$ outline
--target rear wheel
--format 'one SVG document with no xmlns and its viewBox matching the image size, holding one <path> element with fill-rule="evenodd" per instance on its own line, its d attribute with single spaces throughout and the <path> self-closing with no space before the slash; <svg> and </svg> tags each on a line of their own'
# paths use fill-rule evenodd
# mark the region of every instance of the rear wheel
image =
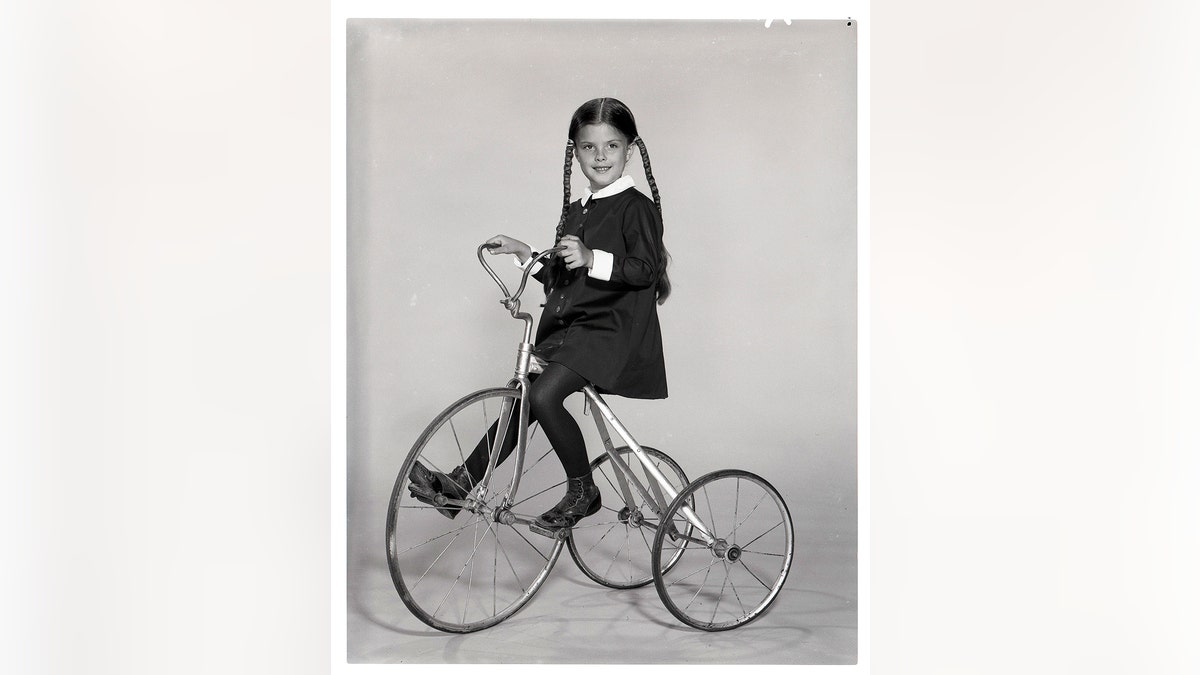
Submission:
<svg viewBox="0 0 1200 675">
<path fill-rule="evenodd" d="M 619 447 L 615 451 L 653 495 L 662 495 L 662 506 L 649 501 L 625 478 L 632 504 L 626 504 L 616 468 L 607 452 L 591 462 L 593 481 L 601 491 L 602 507 L 600 512 L 584 519 L 572 528 L 568 543 L 571 555 L 580 570 L 591 579 L 608 587 L 624 589 L 640 587 L 650 583 L 654 577 L 651 567 L 652 542 L 669 498 L 661 490 L 629 447 Z M 664 453 L 654 448 L 644 447 L 644 451 L 677 492 L 687 485 L 687 478 L 677 463 Z M 673 561 L 672 556 L 666 556 L 664 562 L 669 566 Z"/>
<path fill-rule="evenodd" d="M 771 484 L 757 475 L 742 470 L 722 470 L 702 477 L 687 486 L 672 503 L 666 514 L 668 526 L 659 529 L 653 545 L 654 582 L 658 593 L 668 610 L 683 623 L 707 631 L 727 630 L 749 623 L 762 615 L 778 596 L 790 569 L 793 555 L 793 528 L 789 512 L 782 498 Z M 690 521 L 685 515 L 685 507 L 690 507 L 714 540 L 706 543 L 697 530 L 690 536 L 683 533 Z M 675 565 L 664 568 L 660 563 L 664 560 L 676 560 Z"/>
</svg>

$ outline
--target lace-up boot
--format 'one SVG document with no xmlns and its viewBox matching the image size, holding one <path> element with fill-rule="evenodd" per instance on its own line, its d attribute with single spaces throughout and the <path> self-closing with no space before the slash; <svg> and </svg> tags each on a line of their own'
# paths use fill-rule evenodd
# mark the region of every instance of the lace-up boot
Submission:
<svg viewBox="0 0 1200 675">
<path fill-rule="evenodd" d="M 435 500 L 438 494 L 450 499 L 463 500 L 469 493 L 474 483 L 464 466 L 458 466 L 448 474 L 429 470 L 418 460 L 410 472 L 410 480 L 409 491 L 418 501 L 435 506 L 442 515 L 452 519 L 462 510 L 460 506 L 448 504 L 440 507 Z"/>
<path fill-rule="evenodd" d="M 569 479 L 567 493 L 557 505 L 538 517 L 537 524 L 548 529 L 556 529 L 574 526 L 578 521 L 599 511 L 601 507 L 601 499 L 599 490 L 595 485 L 590 475 L 582 477 Z"/>
</svg>

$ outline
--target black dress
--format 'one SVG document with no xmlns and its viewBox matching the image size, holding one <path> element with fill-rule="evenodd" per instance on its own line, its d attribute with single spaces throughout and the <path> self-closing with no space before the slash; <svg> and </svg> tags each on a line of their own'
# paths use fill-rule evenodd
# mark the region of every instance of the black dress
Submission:
<svg viewBox="0 0 1200 675">
<path fill-rule="evenodd" d="M 589 249 L 600 249 L 613 254 L 613 269 L 608 282 L 589 277 L 586 267 L 568 271 L 560 258 L 555 257 L 553 265 L 560 267 L 555 284 L 549 287 L 551 266 L 543 268 L 534 276 L 546 286 L 547 298 L 536 335 L 534 353 L 547 361 L 557 362 L 585 378 L 602 393 L 645 399 L 666 398 L 667 390 L 660 326 L 657 313 L 656 294 L 663 228 L 655 203 L 633 187 L 607 197 L 590 199 L 586 207 L 575 201 L 569 208 L 564 233 L 578 236 Z"/>
</svg>

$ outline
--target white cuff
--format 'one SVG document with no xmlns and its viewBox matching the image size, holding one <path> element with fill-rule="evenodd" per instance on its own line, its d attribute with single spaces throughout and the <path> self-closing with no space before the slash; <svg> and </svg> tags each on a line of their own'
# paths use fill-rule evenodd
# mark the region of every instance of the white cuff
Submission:
<svg viewBox="0 0 1200 675">
<path fill-rule="evenodd" d="M 610 281 L 614 262 L 614 256 L 609 252 L 597 249 L 592 249 L 593 259 L 593 265 L 588 271 L 589 277 L 605 281 Z"/>
<path fill-rule="evenodd" d="M 538 255 L 538 251 L 532 251 L 529 259 L 523 262 L 520 260 L 519 255 L 514 255 L 514 264 L 519 268 L 523 270 L 528 266 L 530 261 L 531 261 Z M 530 275 L 536 274 L 543 266 L 540 261 L 535 264 L 533 268 L 530 272 Z"/>
</svg>

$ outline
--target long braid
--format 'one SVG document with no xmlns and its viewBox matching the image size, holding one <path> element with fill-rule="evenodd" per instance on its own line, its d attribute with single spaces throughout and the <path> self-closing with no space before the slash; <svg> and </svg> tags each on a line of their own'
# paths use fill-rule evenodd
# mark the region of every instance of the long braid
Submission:
<svg viewBox="0 0 1200 675">
<path fill-rule="evenodd" d="M 642 158 L 643 166 L 646 177 L 652 192 L 653 199 L 661 219 L 662 215 L 661 201 L 656 183 L 651 168 L 650 160 L 643 140 L 638 136 L 633 140 L 639 148 Z"/>
<path fill-rule="evenodd" d="M 567 140 L 563 172 L 563 204 L 559 222 L 556 228 L 555 246 L 558 245 L 565 232 L 565 226 L 569 209 L 571 194 L 571 178 L 574 142 L 572 138 Z M 558 262 L 560 258 L 554 257 L 550 265 L 544 286 L 547 291 L 555 285 L 563 268 Z"/>
<path fill-rule="evenodd" d="M 563 173 L 563 201 L 562 210 L 559 222 L 556 229 L 556 236 L 555 241 L 556 245 L 564 234 L 566 220 L 569 208 L 571 193 L 571 180 L 573 153 L 574 143 L 572 139 L 568 139 L 566 146 Z"/>
<path fill-rule="evenodd" d="M 634 138 L 642 157 L 644 172 L 650 187 L 655 205 L 662 220 L 662 211 L 660 195 L 652 171 L 649 156 L 643 141 L 639 136 Z M 665 302 L 671 291 L 671 285 L 667 273 L 669 254 L 664 246 L 660 253 L 660 262 L 657 289 L 657 303 L 661 305 Z"/>
</svg>

